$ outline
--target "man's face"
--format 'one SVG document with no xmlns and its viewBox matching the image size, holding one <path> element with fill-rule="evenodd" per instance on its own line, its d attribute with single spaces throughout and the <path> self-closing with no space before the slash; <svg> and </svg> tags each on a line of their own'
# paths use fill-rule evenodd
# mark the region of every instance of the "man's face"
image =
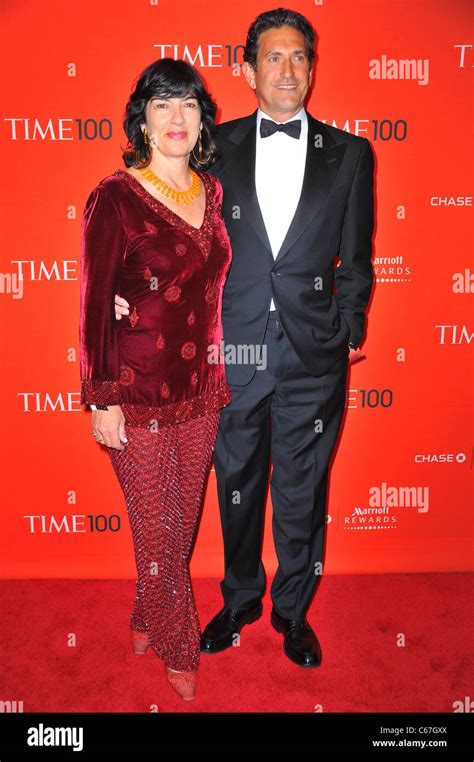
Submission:
<svg viewBox="0 0 474 762">
<path fill-rule="evenodd" d="M 298 112 L 302 106 L 311 82 L 312 72 L 306 49 L 305 39 L 302 33 L 288 26 L 270 29 L 262 33 L 259 38 L 256 71 L 246 61 L 242 66 L 248 83 L 256 92 L 260 108 L 277 121 L 285 121 Z"/>
</svg>

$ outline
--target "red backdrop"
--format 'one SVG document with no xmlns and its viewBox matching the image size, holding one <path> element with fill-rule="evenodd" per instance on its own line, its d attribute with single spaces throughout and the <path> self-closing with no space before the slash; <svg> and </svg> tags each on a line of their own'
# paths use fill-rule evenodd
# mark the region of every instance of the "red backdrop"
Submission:
<svg viewBox="0 0 474 762">
<path fill-rule="evenodd" d="M 472 398 L 471 253 L 472 179 L 472 2 L 461 0 L 290 2 L 290 7 L 309 17 L 319 36 L 315 74 L 308 110 L 321 120 L 369 138 L 376 154 L 377 219 L 374 258 L 376 278 L 370 309 L 364 361 L 351 367 L 344 425 L 331 475 L 326 573 L 469 569 L 472 527 L 470 503 Z M 0 7 L 4 56 L 0 129 L 2 156 L 1 210 L 2 218 L 1 276 L 2 440 L 1 576 L 8 577 L 135 577 L 133 549 L 123 496 L 107 456 L 90 435 L 90 416 L 79 403 L 78 327 L 80 218 L 86 197 L 100 179 L 121 166 L 122 114 L 135 77 L 152 61 L 168 55 L 197 63 L 219 107 L 218 122 L 251 113 L 257 104 L 238 67 L 248 26 L 258 13 L 280 5 L 272 2 L 207 0 L 143 2 L 86 0 L 76 3 L 3 0 Z M 223 560 L 215 478 L 212 470 L 191 571 L 196 576 L 222 575 Z M 270 575 L 275 569 L 269 498 L 263 561 Z"/>
</svg>

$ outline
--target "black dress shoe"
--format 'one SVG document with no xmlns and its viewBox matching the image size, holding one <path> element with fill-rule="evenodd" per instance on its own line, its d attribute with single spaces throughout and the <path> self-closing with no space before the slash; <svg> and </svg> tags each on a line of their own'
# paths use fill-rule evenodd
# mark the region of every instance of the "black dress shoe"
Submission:
<svg viewBox="0 0 474 762">
<path fill-rule="evenodd" d="M 320 666 L 322 659 L 322 654 L 319 642 L 314 632 L 306 620 L 300 621 L 282 618 L 273 607 L 271 614 L 271 623 L 275 630 L 276 630 L 284 635 L 284 652 L 289 659 L 300 666 L 307 667 L 316 667 Z"/>
<path fill-rule="evenodd" d="M 263 610 L 263 606 L 261 602 L 249 608 L 245 609 L 234 609 L 225 607 L 219 611 L 206 627 L 201 636 L 201 652 L 206 653 L 216 653 L 224 650 L 233 645 L 235 634 L 240 632 L 244 625 L 252 623 L 261 617 Z"/>
</svg>

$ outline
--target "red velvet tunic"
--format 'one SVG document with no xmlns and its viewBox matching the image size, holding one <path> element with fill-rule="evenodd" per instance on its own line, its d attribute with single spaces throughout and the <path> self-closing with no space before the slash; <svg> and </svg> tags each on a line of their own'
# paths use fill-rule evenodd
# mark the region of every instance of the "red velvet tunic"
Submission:
<svg viewBox="0 0 474 762">
<path fill-rule="evenodd" d="M 226 382 L 224 363 L 208 361 L 221 358 L 222 325 L 221 320 L 222 294 L 231 259 L 231 245 L 221 213 L 222 186 L 219 180 L 206 172 L 198 172 L 206 191 L 206 209 L 202 226 L 198 229 L 186 222 L 147 191 L 138 180 L 122 168 L 98 182 L 87 199 L 82 217 L 82 250 L 80 296 L 80 356 L 81 404 L 120 404 L 128 425 L 148 426 L 152 421 L 164 425 L 189 419 L 223 407 L 231 402 L 230 388 Z M 130 314 L 117 321 L 114 312 L 115 292 L 129 301 Z"/>
</svg>

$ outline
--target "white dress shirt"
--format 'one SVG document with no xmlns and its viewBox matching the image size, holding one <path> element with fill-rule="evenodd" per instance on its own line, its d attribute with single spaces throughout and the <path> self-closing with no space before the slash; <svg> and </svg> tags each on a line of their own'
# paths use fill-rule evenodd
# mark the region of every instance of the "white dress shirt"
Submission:
<svg viewBox="0 0 474 762">
<path fill-rule="evenodd" d="M 265 138 L 260 137 L 260 124 L 262 117 L 275 121 L 259 108 L 257 114 L 256 158 L 255 175 L 256 194 L 274 257 L 276 258 L 295 213 L 301 193 L 306 160 L 308 125 L 307 115 L 303 106 L 300 111 L 281 124 L 301 118 L 301 132 L 298 140 L 282 132 L 277 132 Z M 272 297 L 270 310 L 276 310 Z"/>
</svg>

